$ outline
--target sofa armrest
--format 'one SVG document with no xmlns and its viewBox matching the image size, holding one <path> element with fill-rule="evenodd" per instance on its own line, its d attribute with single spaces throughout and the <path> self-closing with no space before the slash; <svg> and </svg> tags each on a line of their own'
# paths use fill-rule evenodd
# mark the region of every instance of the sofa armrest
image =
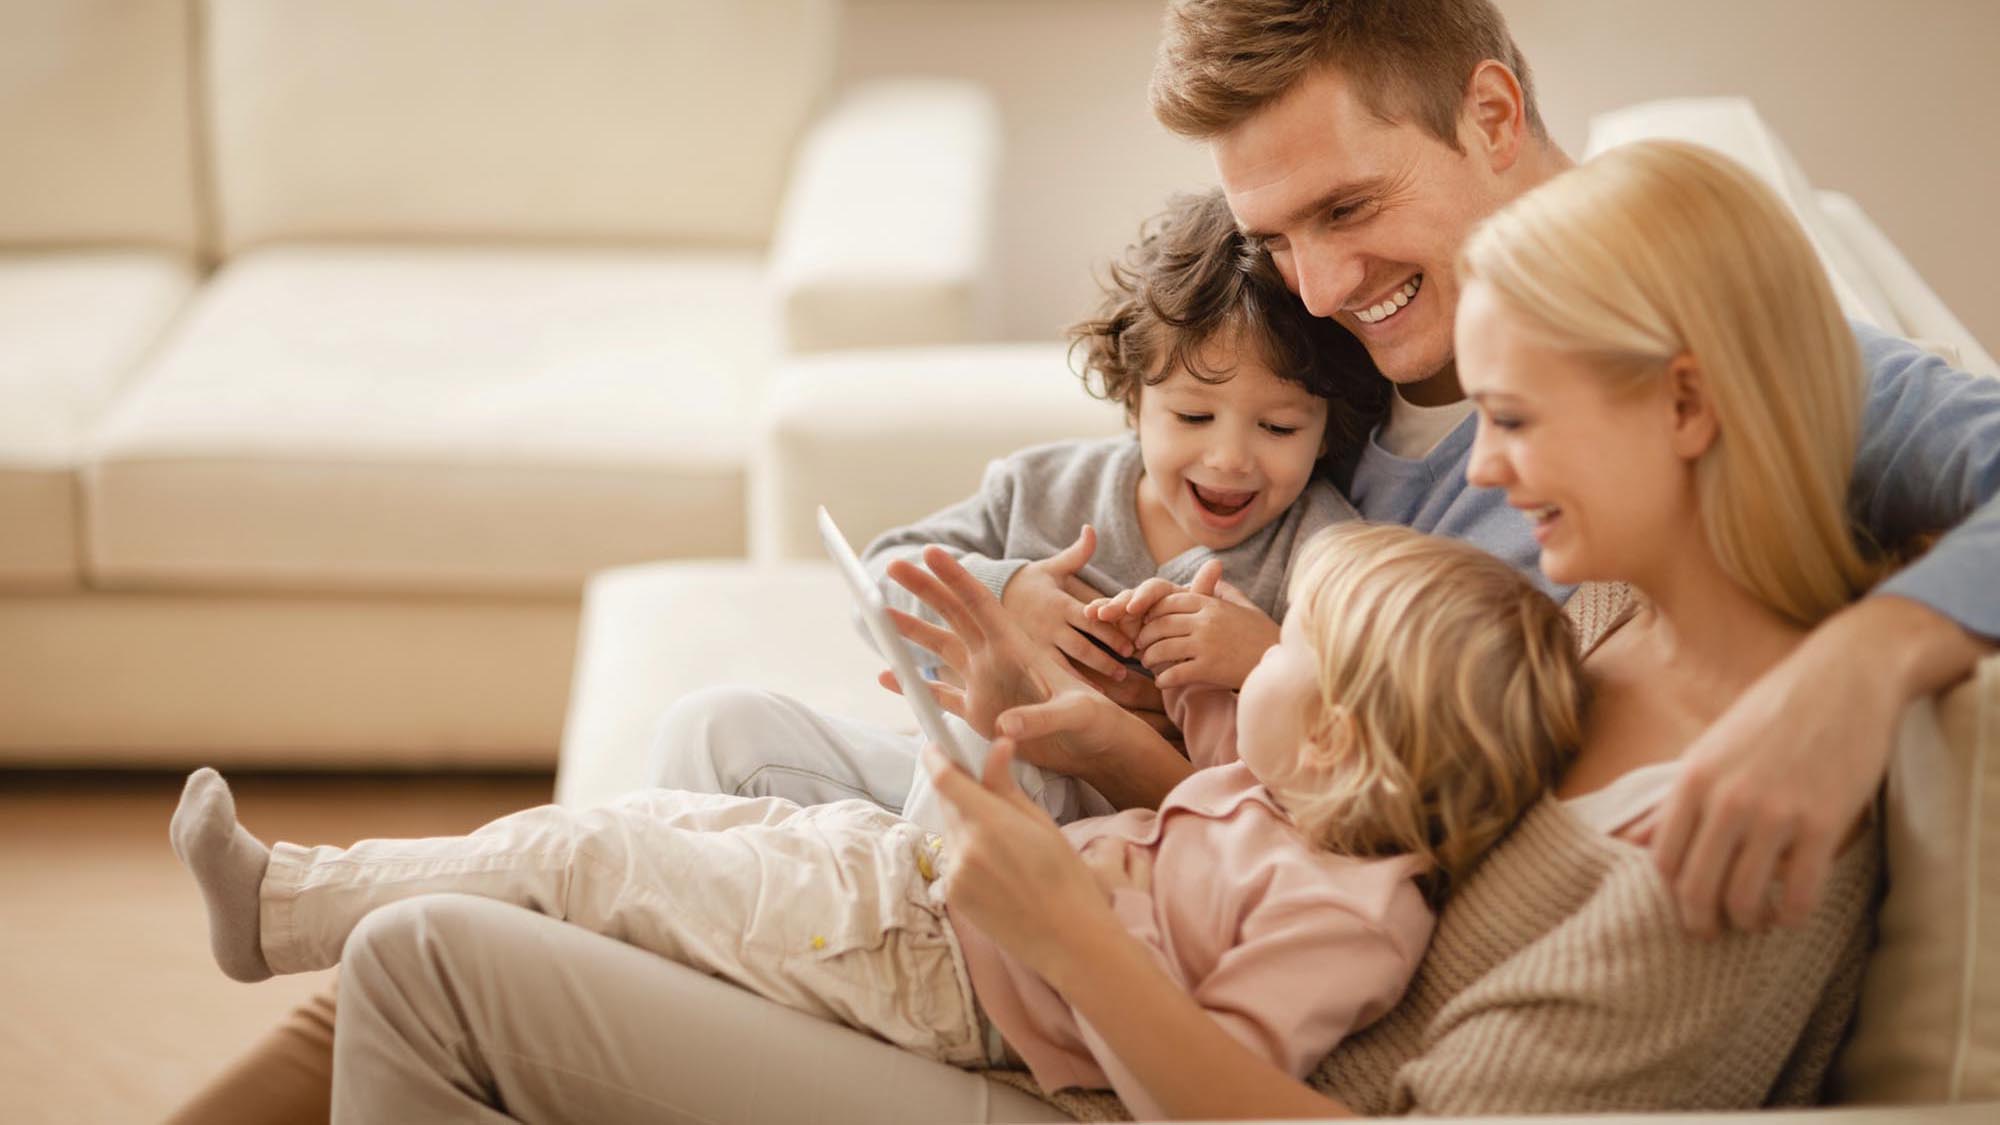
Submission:
<svg viewBox="0 0 2000 1125">
<path fill-rule="evenodd" d="M 1977 374 L 2000 375 L 2000 366 L 1852 197 L 1833 191 L 1817 192 L 1821 212 L 1852 254 L 1871 274 L 1894 311 L 1904 336 L 1937 351 L 1959 369 Z"/>
<path fill-rule="evenodd" d="M 1795 215 L 1818 255 L 1845 315 L 1892 334 L 1905 334 L 1888 299 L 1882 293 L 1873 275 L 1851 252 L 1821 212 L 1818 198 L 1793 156 L 1749 100 L 1736 96 L 1658 100 L 1600 114 L 1592 118 L 1585 153 L 1590 157 L 1619 144 L 1658 139 L 1686 141 L 1707 147 L 1732 158 L 1767 184 Z"/>
<path fill-rule="evenodd" d="M 857 547 L 888 528 L 908 523 L 976 492 L 988 461 L 1025 446 L 1055 440 L 1118 433 L 1124 423 L 1120 409 L 1086 395 L 1059 344 L 1003 344 L 972 347 L 841 354 L 796 359 L 782 368 L 771 386 L 757 435 L 751 468 L 751 555 L 758 560 L 824 557 L 815 524 L 815 507 L 825 504 Z"/>
<path fill-rule="evenodd" d="M 786 346 L 793 351 L 953 343 L 988 337 L 991 228 L 1000 145 L 998 117 L 988 94 L 973 84 L 938 80 L 903 80 L 872 83 L 847 94 L 811 131 L 801 149 L 773 244 L 771 268 Z"/>
</svg>

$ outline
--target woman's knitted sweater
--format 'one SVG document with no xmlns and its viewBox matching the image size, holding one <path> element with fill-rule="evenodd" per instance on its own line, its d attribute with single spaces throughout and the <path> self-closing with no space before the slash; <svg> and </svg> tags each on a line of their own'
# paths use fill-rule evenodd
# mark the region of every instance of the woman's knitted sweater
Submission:
<svg viewBox="0 0 2000 1125">
<path fill-rule="evenodd" d="M 1551 797 L 1532 809 L 1446 904 L 1427 957 L 1399 1006 L 1339 1045 L 1310 1076 L 1312 1085 L 1360 1112 L 1449 1114 L 1736 1109 L 1814 1103 L 1852 1014 L 1871 930 L 1879 873 L 1879 843 L 1872 826 L 1840 856 L 1808 926 L 1705 940 L 1688 937 L 1648 851 L 1591 829 Z M 1081 1120 L 1121 1120 L 1125 1109 L 1109 1093 L 1071 1090 L 1048 1096 L 1055 1105 Z"/>
</svg>

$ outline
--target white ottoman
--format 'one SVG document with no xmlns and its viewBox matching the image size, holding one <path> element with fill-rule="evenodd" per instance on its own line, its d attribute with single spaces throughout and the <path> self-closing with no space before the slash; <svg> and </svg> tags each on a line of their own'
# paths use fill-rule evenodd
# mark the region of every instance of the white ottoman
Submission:
<svg viewBox="0 0 2000 1125">
<path fill-rule="evenodd" d="M 690 691 L 737 682 L 789 694 L 830 712 L 913 732 L 916 726 L 901 701 L 874 681 L 883 664 L 864 641 L 852 620 L 848 595 L 829 563 L 793 562 L 762 565 L 739 562 L 657 563 L 607 570 L 593 577 L 586 588 L 575 675 L 560 756 L 556 799 L 569 806 L 588 807 L 650 784 L 649 749 L 657 723 L 670 704 Z"/>
</svg>

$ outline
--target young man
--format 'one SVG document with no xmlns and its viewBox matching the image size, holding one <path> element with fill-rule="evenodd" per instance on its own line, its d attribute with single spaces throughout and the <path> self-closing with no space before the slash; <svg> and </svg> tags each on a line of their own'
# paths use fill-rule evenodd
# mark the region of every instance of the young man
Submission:
<svg viewBox="0 0 2000 1125">
<path fill-rule="evenodd" d="M 1526 64 L 1488 0 L 1340 0 L 1312 5 L 1266 0 L 1182 0 L 1172 5 L 1153 96 L 1159 117 L 1178 132 L 1208 139 L 1237 220 L 1265 240 L 1299 299 L 1354 331 L 1398 390 L 1390 417 L 1347 484 L 1364 515 L 1464 538 L 1525 567 L 1534 557 L 1526 519 L 1464 481 L 1474 426 L 1452 369 L 1453 259 L 1475 221 L 1570 164 L 1541 128 Z M 807 1116 L 826 1121 L 1035 1120 L 1047 1107 L 843 1031 L 799 1026 L 766 1002 L 602 938 L 511 908 L 444 899 L 374 916 L 349 946 L 336 1047 L 347 1120 L 378 1114 L 484 1120 L 562 1113 L 605 1121 L 673 1113 L 713 1120 Z M 1857 510 L 1886 542 L 1957 525 L 1922 561 L 1826 625 L 1704 735 L 1655 839 L 1696 928 L 1714 929 L 1725 901 L 1732 923 L 1761 925 L 1774 880 L 1784 887 L 1784 917 L 1805 913 L 1845 825 L 1877 789 L 1901 705 L 1963 675 L 2000 630 L 2000 600 L 1990 579 L 2000 557 L 2000 383 L 1972 379 L 1896 340 L 1868 333 L 1862 339 L 1871 377 L 1868 431 L 1857 472 Z M 324 1045 L 301 1048 L 281 1038 L 210 1096 L 234 1101 L 240 1120 L 260 1119 L 245 1100 L 324 1075 Z"/>
</svg>

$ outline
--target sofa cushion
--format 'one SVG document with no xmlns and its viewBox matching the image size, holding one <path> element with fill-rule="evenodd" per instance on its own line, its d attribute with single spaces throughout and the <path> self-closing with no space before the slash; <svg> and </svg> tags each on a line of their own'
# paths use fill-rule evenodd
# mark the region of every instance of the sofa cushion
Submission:
<svg viewBox="0 0 2000 1125">
<path fill-rule="evenodd" d="M 596 568 L 664 556 L 742 554 L 747 432 L 772 333 L 760 262 L 748 254 L 298 248 L 257 253 L 233 263 L 211 283 L 167 346 L 101 426 L 87 471 L 90 571 L 103 585 L 574 593 Z"/>
<path fill-rule="evenodd" d="M 793 148 L 830 79 L 839 5 L 827 0 L 716 3 L 711 0 L 344 0 L 334 3 L 211 0 L 205 6 L 218 220 L 225 252 L 274 241 L 307 239 L 496 238 L 694 241 L 710 245 L 763 245 L 773 227 Z"/>
<path fill-rule="evenodd" d="M 0 587 L 68 585 L 78 581 L 80 520 L 75 472 L 84 438 L 166 325 L 185 303 L 195 281 L 189 265 L 169 254 L 94 252 L 0 255 L 0 529 Z"/>
<path fill-rule="evenodd" d="M 126 244 L 192 252 L 197 240 L 190 0 L 159 0 L 150 3 L 0 2 L 0 149 L 7 169 L 0 179 L 0 244 L 22 246 Z"/>
<path fill-rule="evenodd" d="M 1841 1062 L 1841 1099 L 1879 1104 L 2000 1099 L 2000 656 L 1985 660 L 1970 681 L 1949 692 L 1934 708 L 1928 701 L 1913 709 L 1889 774 L 1885 805 L 1888 890 L 1879 917 L 1878 949 L 1871 958 L 1853 1038 Z"/>
<path fill-rule="evenodd" d="M 1115 434 L 1125 425 L 1122 410 L 1085 394 L 1061 344 L 1021 343 L 841 352 L 793 359 L 783 366 L 764 399 L 755 452 L 752 536 L 756 558 L 824 558 L 815 511 L 824 504 L 856 545 L 964 499 L 979 489 L 988 462 L 1040 442 Z"/>
</svg>

